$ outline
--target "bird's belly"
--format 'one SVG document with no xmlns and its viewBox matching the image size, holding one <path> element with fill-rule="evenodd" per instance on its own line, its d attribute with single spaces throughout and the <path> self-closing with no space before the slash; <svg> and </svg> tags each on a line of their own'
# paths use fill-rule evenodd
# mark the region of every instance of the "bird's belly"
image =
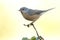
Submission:
<svg viewBox="0 0 60 40">
<path fill-rule="evenodd" d="M 23 17 L 28 20 L 33 21 L 37 20 L 38 19 L 40 15 L 33 15 L 23 14 Z"/>
</svg>

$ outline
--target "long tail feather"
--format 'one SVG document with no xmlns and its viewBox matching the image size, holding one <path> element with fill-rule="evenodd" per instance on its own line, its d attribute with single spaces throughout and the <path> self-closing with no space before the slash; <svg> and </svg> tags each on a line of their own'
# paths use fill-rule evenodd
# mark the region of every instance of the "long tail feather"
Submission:
<svg viewBox="0 0 60 40">
<path fill-rule="evenodd" d="M 55 8 L 51 8 L 45 11 L 45 12 L 49 11 Z"/>
</svg>

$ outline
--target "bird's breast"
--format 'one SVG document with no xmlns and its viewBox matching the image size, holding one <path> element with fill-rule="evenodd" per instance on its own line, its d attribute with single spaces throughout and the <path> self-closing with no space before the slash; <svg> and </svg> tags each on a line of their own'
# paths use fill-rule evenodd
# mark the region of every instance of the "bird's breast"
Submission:
<svg viewBox="0 0 60 40">
<path fill-rule="evenodd" d="M 40 15 L 30 15 L 26 13 L 24 13 L 22 14 L 25 19 L 32 21 L 34 21 L 38 19 Z"/>
</svg>

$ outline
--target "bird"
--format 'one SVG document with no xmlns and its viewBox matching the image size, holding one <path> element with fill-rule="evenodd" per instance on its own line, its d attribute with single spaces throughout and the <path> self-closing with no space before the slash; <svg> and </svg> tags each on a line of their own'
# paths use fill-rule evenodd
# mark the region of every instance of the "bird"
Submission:
<svg viewBox="0 0 60 40">
<path fill-rule="evenodd" d="M 30 23 L 32 26 L 34 22 L 41 16 L 46 12 L 51 10 L 55 8 L 51 8 L 46 10 L 40 10 L 34 9 L 36 10 L 25 7 L 21 7 L 19 10 L 23 16 L 26 20 L 32 21 L 32 23 Z M 29 28 L 29 24 L 27 25 Z M 25 25 L 25 24 L 24 23 L 24 25 Z"/>
</svg>

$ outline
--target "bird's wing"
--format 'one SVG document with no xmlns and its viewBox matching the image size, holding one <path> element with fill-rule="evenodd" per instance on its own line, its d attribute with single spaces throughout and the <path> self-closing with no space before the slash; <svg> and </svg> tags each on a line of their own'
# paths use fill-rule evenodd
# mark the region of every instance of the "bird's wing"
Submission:
<svg viewBox="0 0 60 40">
<path fill-rule="evenodd" d="M 47 10 L 31 10 L 30 14 L 33 15 L 42 15 L 43 13 L 51 10 L 55 8 L 51 8 Z"/>
<path fill-rule="evenodd" d="M 40 15 L 44 12 L 46 11 L 38 10 L 33 10 L 31 14 L 32 15 Z"/>
<path fill-rule="evenodd" d="M 45 11 L 40 10 L 36 10 L 35 13 L 36 14 L 38 15 L 44 12 Z"/>
<path fill-rule="evenodd" d="M 30 9 L 26 12 L 31 16 L 35 14 L 35 10 Z"/>
</svg>

